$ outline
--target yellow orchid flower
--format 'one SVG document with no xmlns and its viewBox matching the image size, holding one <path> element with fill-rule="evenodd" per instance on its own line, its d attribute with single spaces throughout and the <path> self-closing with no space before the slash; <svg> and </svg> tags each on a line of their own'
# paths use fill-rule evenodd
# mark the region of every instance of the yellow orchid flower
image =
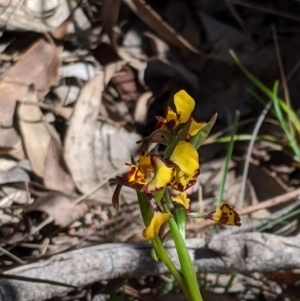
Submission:
<svg viewBox="0 0 300 301">
<path fill-rule="evenodd" d="M 158 121 L 157 126 L 156 124 L 156 129 L 166 127 L 169 129 L 171 129 L 175 128 L 178 124 L 185 123 L 189 120 L 193 111 L 195 107 L 195 102 L 193 98 L 184 90 L 181 90 L 175 94 L 174 97 L 174 104 L 176 109 L 176 113 L 172 108 L 168 107 L 166 118 L 159 116 L 156 117 Z"/>
<path fill-rule="evenodd" d="M 183 192 L 179 193 L 179 194 L 175 196 L 171 196 L 172 201 L 176 203 L 181 204 L 186 210 L 189 209 L 190 205 L 190 200 L 187 196 L 186 192 Z"/>
<path fill-rule="evenodd" d="M 151 157 L 151 161 L 153 165 L 153 176 L 149 182 L 142 188 L 142 191 L 146 193 L 152 193 L 160 190 L 170 184 L 172 177 L 173 171 L 173 167 L 168 167 L 161 157 L 157 155 L 152 155 Z"/>
<path fill-rule="evenodd" d="M 171 182 L 173 171 L 173 167 L 167 166 L 164 160 L 160 156 L 156 155 L 151 155 L 145 152 L 140 152 L 140 157 L 138 165 L 131 164 L 129 170 L 127 174 L 127 179 L 128 183 L 141 185 L 140 190 L 146 193 L 152 193 L 160 190 L 167 186 Z"/>
<path fill-rule="evenodd" d="M 147 240 L 153 240 L 159 233 L 159 231 L 162 225 L 167 221 L 173 217 L 173 215 L 169 213 L 164 213 L 159 211 L 154 213 L 153 217 L 149 225 L 144 229 L 142 233 L 143 237 Z"/>
</svg>

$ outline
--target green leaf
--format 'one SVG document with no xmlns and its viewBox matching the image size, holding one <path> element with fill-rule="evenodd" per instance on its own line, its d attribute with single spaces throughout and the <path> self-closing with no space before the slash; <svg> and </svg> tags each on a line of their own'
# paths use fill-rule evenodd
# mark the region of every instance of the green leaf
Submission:
<svg viewBox="0 0 300 301">
<path fill-rule="evenodd" d="M 291 133 L 287 122 L 284 118 L 282 112 L 282 111 L 279 105 L 279 100 L 277 96 L 279 84 L 277 80 L 274 85 L 273 101 L 274 106 L 278 120 L 279 120 L 280 124 L 286 135 L 290 143 L 291 148 L 293 149 L 294 153 L 298 158 L 299 160 L 300 156 L 300 149 L 298 146 L 296 141 Z"/>
<path fill-rule="evenodd" d="M 146 227 L 150 224 L 153 214 L 153 209 L 149 202 L 149 201 L 145 194 L 140 191 L 136 190 L 139 205 L 143 220 Z"/>
<path fill-rule="evenodd" d="M 216 121 L 217 117 L 217 112 L 211 119 L 196 135 L 191 138 L 190 142 L 194 147 L 197 151 L 198 150 L 208 136 L 210 132 Z"/>
<path fill-rule="evenodd" d="M 230 53 L 233 59 L 238 66 L 250 81 L 252 81 L 256 86 L 262 92 L 270 99 L 274 102 L 277 101 L 282 109 L 286 113 L 297 130 L 299 134 L 300 132 L 300 120 L 294 110 L 288 106 L 284 100 L 280 98 L 276 95 L 277 100 L 274 99 L 274 92 L 262 83 L 251 73 L 244 67 L 239 59 L 233 50 L 231 50 Z"/>
</svg>

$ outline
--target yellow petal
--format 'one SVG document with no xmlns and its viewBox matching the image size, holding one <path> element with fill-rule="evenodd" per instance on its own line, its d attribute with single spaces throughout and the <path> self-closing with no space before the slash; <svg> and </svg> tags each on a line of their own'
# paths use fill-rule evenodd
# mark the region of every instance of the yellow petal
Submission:
<svg viewBox="0 0 300 301">
<path fill-rule="evenodd" d="M 150 177 L 150 173 L 153 172 L 153 169 L 151 165 L 151 158 L 150 154 L 149 154 L 145 151 L 140 151 L 139 154 L 140 155 L 139 162 L 139 167 L 141 171 L 142 171 L 145 176 L 146 179 Z"/>
<path fill-rule="evenodd" d="M 174 121 L 177 122 L 178 116 L 176 113 L 176 112 L 173 111 L 172 108 L 168 107 L 166 118 L 167 123 L 172 122 L 170 121 Z"/>
<path fill-rule="evenodd" d="M 127 180 L 129 183 L 133 183 L 144 184 L 146 183 L 144 174 L 143 173 L 136 165 L 131 164 L 130 167 L 130 168 L 127 174 Z"/>
<path fill-rule="evenodd" d="M 193 147 L 190 143 L 183 141 L 179 141 L 172 154 L 170 157 L 171 161 L 175 163 L 183 172 L 193 175 L 195 171 L 199 169 L 199 158 L 198 153 Z"/>
<path fill-rule="evenodd" d="M 191 119 L 191 123 L 188 133 L 190 136 L 194 136 L 208 123 L 204 122 L 198 122 L 200 123 L 196 122 L 192 117 Z"/>
<path fill-rule="evenodd" d="M 159 233 L 159 231 L 162 225 L 167 221 L 173 217 L 173 215 L 168 213 L 156 212 L 155 212 L 153 217 L 148 227 L 147 227 L 143 230 L 142 234 L 146 240 L 153 240 Z"/>
<path fill-rule="evenodd" d="M 187 174 L 180 170 L 177 167 L 173 174 L 173 177 L 170 184 L 172 187 L 174 189 L 182 192 L 186 190 L 190 187 L 194 185 L 196 183 L 198 175 L 200 174 L 200 169 L 196 170 L 194 174 L 193 175 Z"/>
<path fill-rule="evenodd" d="M 154 170 L 154 175 L 152 179 L 142 188 L 142 191 L 146 193 L 152 193 L 160 190 L 167 186 L 171 181 L 173 172 L 173 168 L 172 167 L 168 167 L 161 157 L 157 155 L 151 155 L 151 160 L 152 166 Z"/>
<path fill-rule="evenodd" d="M 239 214 L 237 213 L 229 203 L 224 203 L 217 207 L 216 210 L 208 214 L 206 218 L 210 219 L 216 222 L 224 225 L 233 226 L 241 226 L 241 222 Z"/>
<path fill-rule="evenodd" d="M 182 90 L 175 94 L 174 98 L 174 102 L 176 109 L 178 117 L 178 122 L 180 123 L 184 123 L 188 121 L 193 111 L 195 106 L 195 102 L 194 100 L 186 91 Z"/>
<path fill-rule="evenodd" d="M 182 192 L 178 194 L 179 195 L 173 196 L 171 197 L 172 201 L 180 204 L 184 206 L 183 207 L 186 209 L 189 209 L 190 204 L 190 200 L 187 196 L 186 192 Z"/>
</svg>

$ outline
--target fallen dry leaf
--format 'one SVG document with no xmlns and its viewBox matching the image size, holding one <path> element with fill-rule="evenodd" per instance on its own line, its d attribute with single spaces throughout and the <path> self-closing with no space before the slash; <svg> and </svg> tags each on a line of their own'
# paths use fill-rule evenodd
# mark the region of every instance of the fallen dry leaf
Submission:
<svg viewBox="0 0 300 301">
<path fill-rule="evenodd" d="M 122 61 L 115 61 L 117 62 L 110 63 L 105 66 L 104 71 L 104 82 L 105 86 L 107 86 L 114 75 L 121 70 L 124 65 L 124 62 Z"/>
<path fill-rule="evenodd" d="M 5 184 L 19 182 L 29 182 L 30 180 L 30 179 L 26 171 L 18 166 L 15 166 L 10 169 L 2 172 L 0 172 L 0 185 Z"/>
<path fill-rule="evenodd" d="M 48 151 L 45 161 L 44 178 L 44 185 L 48 188 L 64 192 L 68 194 L 72 194 L 75 190 L 75 186 L 74 185 L 63 158 L 63 150 L 61 142 L 51 136 Z"/>
<path fill-rule="evenodd" d="M 140 136 L 134 132 L 131 133 L 124 129 L 102 122 L 97 121 L 99 109 L 101 104 L 102 92 L 104 88 L 104 75 L 100 74 L 88 82 L 83 88 L 75 105 L 73 114 L 69 125 L 64 143 L 64 156 L 76 187 L 84 194 L 88 194 L 96 188 L 99 183 L 108 179 L 111 175 L 111 173 L 125 166 L 124 164 L 130 160 L 130 156 L 137 150 L 136 140 L 140 140 Z M 111 202 L 110 197 L 107 197 L 107 191 L 99 190 L 92 195 L 93 199 L 104 202 Z"/>
<path fill-rule="evenodd" d="M 47 1 L 33 0 L 29 1 L 7 0 L 2 0 L 0 8 L 0 27 L 7 30 L 20 31 L 26 31 L 47 32 L 61 24 L 71 14 L 71 10 L 77 6 L 77 1 L 71 0 Z M 76 27 L 77 29 L 84 30 L 90 27 L 89 22 L 81 9 L 77 8 L 74 14 L 75 15 Z M 68 29 L 72 32 L 75 32 L 74 26 Z"/>
<path fill-rule="evenodd" d="M 151 103 L 151 100 L 153 100 L 153 93 L 151 92 L 143 92 L 145 93 L 141 94 L 136 104 L 136 106 L 134 112 L 134 118 L 135 122 L 142 124 L 146 124 L 148 109 Z"/>
<path fill-rule="evenodd" d="M 23 149 L 22 142 L 20 137 L 17 133 L 13 127 L 9 128 L 0 128 L 0 154 L 3 155 L 9 155 L 15 158 L 20 160 L 24 159 L 25 155 Z"/>
<path fill-rule="evenodd" d="M 28 92 L 26 99 L 26 103 L 20 103 L 17 109 L 18 122 L 24 145 L 28 159 L 29 159 L 34 173 L 43 179 L 44 174 L 45 164 L 46 159 L 51 138 L 51 134 L 55 133 L 55 129 L 48 124 L 43 120 L 43 115 L 39 107 L 35 104 L 38 100 L 35 92 L 31 86 Z"/>
<path fill-rule="evenodd" d="M 39 104 L 39 106 L 40 108 L 48 110 L 54 114 L 60 116 L 65 119 L 68 120 L 69 120 L 73 112 L 73 108 L 68 107 L 64 107 L 59 105 L 52 107 L 42 104 L 44 105 Z"/>
<path fill-rule="evenodd" d="M 19 135 L 18 135 L 14 129 L 15 128 L 2 128 L 0 132 L 0 148 L 12 148 L 17 143 L 19 143 L 20 139 Z"/>
<path fill-rule="evenodd" d="M 39 211 L 47 213 L 51 217 L 53 218 L 54 224 L 61 227 L 65 227 L 69 225 L 73 222 L 82 217 L 88 210 L 88 206 L 85 202 L 75 205 L 71 202 L 69 198 L 58 194 L 48 194 L 47 196 L 39 198 L 32 204 L 28 208 L 26 212 L 27 214 L 35 211 Z"/>
<path fill-rule="evenodd" d="M 96 133 L 95 148 L 95 162 L 94 162 L 99 181 L 101 182 L 110 177 L 110 175 L 114 173 L 122 168 L 126 168 L 125 163 L 129 163 L 131 155 L 135 155 L 139 147 L 136 143 L 136 141 L 140 140 L 141 136 L 135 132 L 130 132 L 122 127 L 118 127 L 105 123 L 99 123 L 98 128 Z M 111 202 L 111 199 L 108 200 Z"/>
<path fill-rule="evenodd" d="M 98 182 L 95 166 L 94 144 L 97 127 L 97 120 L 103 89 L 104 89 L 103 74 L 99 74 L 89 81 L 83 88 L 75 105 L 73 114 L 69 125 L 64 143 L 64 157 L 71 174 L 76 187 L 83 193 L 89 193 Z"/>
<path fill-rule="evenodd" d="M 0 93 L 1 97 L 0 102 L 0 118 L 2 126 L 12 126 L 12 120 L 17 100 L 23 100 L 27 93 L 29 85 L 34 84 L 37 91 L 38 99 L 42 99 L 45 94 L 51 86 L 57 83 L 58 77 L 58 68 L 60 64 L 59 57 L 62 48 L 60 48 L 48 43 L 44 40 L 40 39 L 31 46 L 17 63 L 12 68 L 8 70 L 0 84 Z"/>
<path fill-rule="evenodd" d="M 0 136 L 6 136 L 6 139 L 0 139 L 5 144 L 10 147 L 6 150 L 5 146 L 0 145 L 0 154 L 7 154 L 18 159 L 24 159 L 24 153 L 22 143 L 20 138 L 13 127 L 13 116 L 15 109 L 17 100 L 23 101 L 27 93 L 29 85 L 34 84 L 37 90 L 38 98 L 42 99 L 51 86 L 57 83 L 58 77 L 58 68 L 60 64 L 59 58 L 62 48 L 61 46 L 57 47 L 54 45 L 47 42 L 43 39 L 39 39 L 27 50 L 16 64 L 5 73 L 0 84 L 0 92 L 1 96 L 0 103 L 0 115 L 1 125 L 7 127 L 12 127 L 8 130 L 0 128 Z"/>
<path fill-rule="evenodd" d="M 14 166 L 14 167 L 10 169 L 3 172 L 0 172 L 0 181 L 1 189 L 6 196 L 7 197 L 13 202 L 19 204 L 27 204 L 29 199 L 28 193 L 27 192 L 25 188 L 26 182 L 28 183 L 30 180 L 28 173 L 25 170 L 18 166 Z M 15 183 L 21 184 L 20 187 L 21 189 L 14 187 L 9 186 L 9 185 Z"/>
</svg>

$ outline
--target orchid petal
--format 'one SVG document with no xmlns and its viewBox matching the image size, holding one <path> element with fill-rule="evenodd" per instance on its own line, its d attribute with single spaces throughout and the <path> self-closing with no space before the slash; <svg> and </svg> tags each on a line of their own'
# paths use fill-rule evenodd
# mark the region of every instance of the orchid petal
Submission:
<svg viewBox="0 0 300 301">
<path fill-rule="evenodd" d="M 194 174 L 192 175 L 185 173 L 181 170 L 177 168 L 176 169 L 174 173 L 170 184 L 173 189 L 177 190 L 182 192 L 185 191 L 196 183 L 198 175 L 200 174 L 200 169 L 196 170 Z"/>
<path fill-rule="evenodd" d="M 129 183 L 133 183 L 144 184 L 146 183 L 145 178 L 145 176 L 141 170 L 136 165 L 130 164 L 130 168 L 127 174 L 127 180 Z"/>
<path fill-rule="evenodd" d="M 179 141 L 170 157 L 170 160 L 174 163 L 184 172 L 188 174 L 192 175 L 196 172 L 195 171 L 199 169 L 199 158 L 198 153 L 193 147 L 190 143 L 183 141 Z"/>
<path fill-rule="evenodd" d="M 166 119 L 166 123 L 168 123 L 172 121 L 174 121 L 176 125 L 178 119 L 178 115 L 172 108 L 168 107 L 167 112 Z"/>
<path fill-rule="evenodd" d="M 173 196 L 171 197 L 172 201 L 182 205 L 185 209 L 189 209 L 190 204 L 190 200 L 187 196 L 186 192 L 182 192 L 178 194 L 179 195 Z"/>
<path fill-rule="evenodd" d="M 154 169 L 154 175 L 152 179 L 142 188 L 142 191 L 146 193 L 153 193 L 162 189 L 168 185 L 171 181 L 173 172 L 173 167 L 171 167 L 167 166 L 165 162 L 160 156 L 156 155 L 151 155 L 151 160 L 152 166 Z"/>
<path fill-rule="evenodd" d="M 176 109 L 178 118 L 177 119 L 178 123 L 184 123 L 188 121 L 195 106 L 195 102 L 193 98 L 184 90 L 182 90 L 175 94 L 174 98 L 174 102 Z"/>
<path fill-rule="evenodd" d="M 169 213 L 164 213 L 159 211 L 154 213 L 153 217 L 149 225 L 144 229 L 142 233 L 143 237 L 147 240 L 153 240 L 159 233 L 159 231 L 162 225 L 167 221 L 173 217 L 173 215 Z"/>
<path fill-rule="evenodd" d="M 203 128 L 208 124 L 205 122 L 198 122 L 200 123 L 196 122 L 193 118 L 191 118 L 191 122 L 190 129 L 189 127 L 188 133 L 190 136 L 194 136 Z"/>
<path fill-rule="evenodd" d="M 139 162 L 139 167 L 142 172 L 147 180 L 147 177 L 148 179 L 149 173 L 153 172 L 153 169 L 151 163 L 151 155 L 144 151 L 140 151 L 139 154 L 140 155 Z"/>
<path fill-rule="evenodd" d="M 216 222 L 224 225 L 233 226 L 241 226 L 241 220 L 239 215 L 233 208 L 229 203 L 224 203 L 217 207 L 216 210 L 210 213 L 205 218 L 210 219 Z"/>
</svg>

